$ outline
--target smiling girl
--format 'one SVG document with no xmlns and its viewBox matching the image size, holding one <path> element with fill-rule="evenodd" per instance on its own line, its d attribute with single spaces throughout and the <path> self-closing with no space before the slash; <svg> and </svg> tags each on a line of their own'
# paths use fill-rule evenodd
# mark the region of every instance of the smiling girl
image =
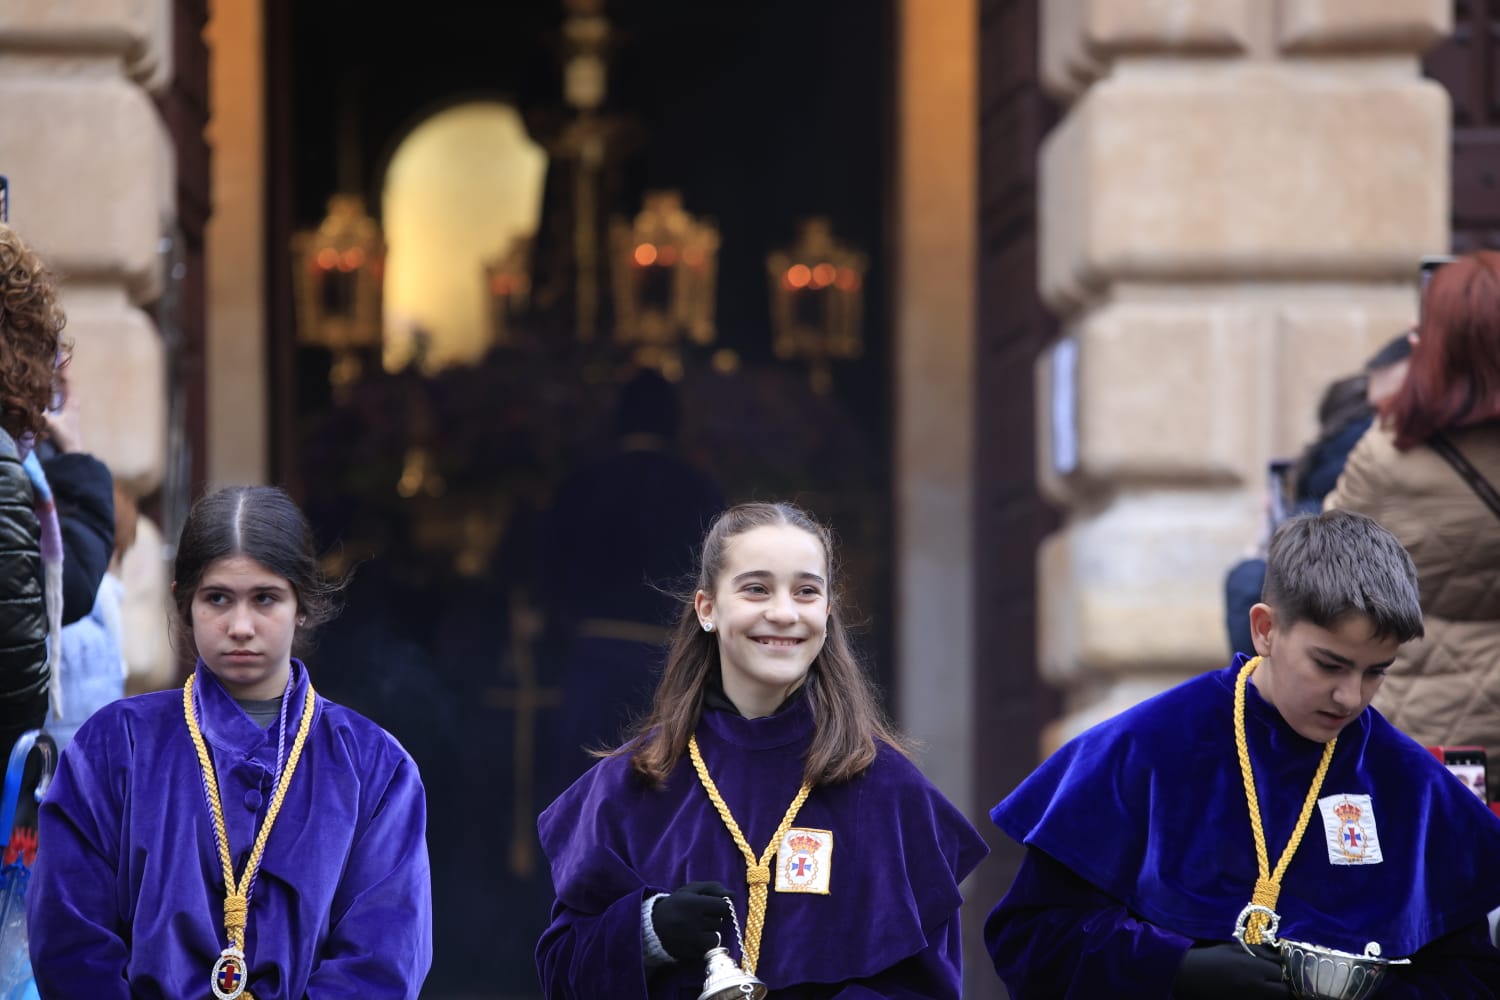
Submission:
<svg viewBox="0 0 1500 1000">
<path fill-rule="evenodd" d="M 271 487 L 225 489 L 195 504 L 178 546 L 173 587 L 179 627 L 200 657 L 184 688 L 114 702 L 87 720 L 66 749 L 40 815 L 38 861 L 27 896 L 33 967 L 42 996 L 146 999 L 214 996 L 219 999 L 416 997 L 431 961 L 430 884 L 425 841 L 425 799 L 416 766 L 396 741 L 372 722 L 315 694 L 305 665 L 291 654 L 335 611 L 339 590 L 320 571 L 305 518 L 285 493 Z"/>
<path fill-rule="evenodd" d="M 536 961 L 548 997 L 695 998 L 704 985 L 705 953 L 721 942 L 779 998 L 956 997 L 960 996 L 959 884 L 988 850 L 972 827 L 906 758 L 900 737 L 886 724 L 851 648 L 841 614 L 829 533 L 801 510 L 788 504 L 745 504 L 720 515 L 704 541 L 696 593 L 684 605 L 652 706 L 635 739 L 608 755 L 542 814 L 539 828 L 557 892 L 552 923 L 539 942 Z"/>
</svg>

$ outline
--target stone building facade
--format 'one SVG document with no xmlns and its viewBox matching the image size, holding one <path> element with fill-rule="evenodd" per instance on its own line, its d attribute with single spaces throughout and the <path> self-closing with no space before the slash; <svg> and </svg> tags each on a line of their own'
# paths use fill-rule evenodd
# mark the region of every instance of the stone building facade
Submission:
<svg viewBox="0 0 1500 1000">
<path fill-rule="evenodd" d="M 52 2 L 27 0 L 0 5 L 0 171 L 10 180 L 12 222 L 63 280 L 62 303 L 68 317 L 66 335 L 73 345 L 70 389 L 80 397 L 83 442 L 135 496 L 147 496 L 159 487 L 167 473 L 168 350 L 153 310 L 163 299 L 171 256 L 163 245 L 177 229 L 179 206 L 175 149 L 162 108 L 174 78 L 173 5 L 168 0 Z M 166 683 L 172 675 L 163 630 L 166 577 L 160 532 L 145 518 L 127 568 L 129 616 L 139 622 L 130 651 L 138 684 Z"/>
<path fill-rule="evenodd" d="M 1449 97 L 1440 85 L 1422 76 L 1420 57 L 1451 29 L 1452 5 L 1444 0 L 1201 0 L 1194 2 L 1053 0 L 1043 5 L 1043 80 L 1067 109 L 1041 150 L 1040 288 L 1062 323 L 1063 337 L 1039 364 L 1039 481 L 1066 513 L 1064 528 L 1046 541 L 1039 564 L 1041 672 L 1047 681 L 1067 692 L 1066 713 L 1047 738 L 1051 744 L 1169 684 L 1225 660 L 1222 573 L 1258 531 L 1266 462 L 1294 454 L 1313 433 L 1320 390 L 1415 321 L 1417 260 L 1449 249 Z"/>
<path fill-rule="evenodd" d="M 1422 76 L 1421 56 L 1453 30 L 1453 0 L 897 0 L 894 180 L 894 432 L 898 712 L 928 748 L 924 766 L 976 818 L 1034 765 L 1038 753 L 1081 728 L 1224 658 L 1221 574 L 1258 530 L 1264 465 L 1310 436 L 1318 392 L 1415 318 L 1417 257 L 1449 247 L 1451 107 L 1444 87 Z M 170 351 L 152 311 L 168 284 L 161 240 L 180 230 L 184 203 L 165 100 L 189 0 L 11 0 L 0 7 L 0 166 L 13 185 L 13 221 L 65 277 L 76 386 L 86 400 L 88 445 L 141 495 L 158 488 L 179 456 L 168 444 Z M 206 228 L 201 470 L 211 484 L 267 476 L 264 250 L 263 12 L 260 0 L 217 0 L 206 8 L 214 221 Z M 157 616 L 167 588 L 159 536 L 147 538 L 134 588 Z M 998 842 L 996 859 L 974 890 L 973 930 L 1017 858 Z M 972 996 L 999 996 L 999 988 L 974 961 Z M 1037 705 L 1056 717 L 1039 732 Z"/>
</svg>

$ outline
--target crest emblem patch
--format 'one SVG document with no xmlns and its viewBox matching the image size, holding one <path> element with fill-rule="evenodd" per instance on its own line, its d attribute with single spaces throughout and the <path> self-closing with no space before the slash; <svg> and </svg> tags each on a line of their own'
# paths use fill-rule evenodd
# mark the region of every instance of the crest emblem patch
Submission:
<svg viewBox="0 0 1500 1000">
<path fill-rule="evenodd" d="M 833 846 L 833 833 L 827 830 L 791 828 L 778 846 L 775 889 L 779 892 L 828 894 L 830 890 L 831 865 Z"/>
<path fill-rule="evenodd" d="M 1343 866 L 1352 865 L 1379 864 L 1383 859 L 1373 809 L 1372 798 L 1368 795 L 1339 794 L 1320 798 L 1318 804 L 1324 823 L 1330 864 Z"/>
</svg>

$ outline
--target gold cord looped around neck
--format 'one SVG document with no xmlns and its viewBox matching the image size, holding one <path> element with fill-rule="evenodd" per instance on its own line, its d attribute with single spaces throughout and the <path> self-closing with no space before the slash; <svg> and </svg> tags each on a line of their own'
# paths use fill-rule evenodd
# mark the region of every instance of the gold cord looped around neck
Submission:
<svg viewBox="0 0 1500 1000">
<path fill-rule="evenodd" d="M 811 785 L 804 782 L 788 808 L 774 836 L 758 861 L 708 772 L 694 736 L 689 736 L 688 751 L 699 780 L 746 862 L 749 894 L 742 960 L 742 967 L 747 973 L 755 974 L 768 899 L 771 862 L 811 790 Z"/>
<path fill-rule="evenodd" d="M 1246 736 L 1245 717 L 1246 690 L 1250 676 L 1262 660 L 1258 656 L 1244 664 L 1236 679 L 1234 697 L 1234 734 L 1240 769 L 1245 789 L 1256 853 L 1259 874 L 1251 899 L 1252 904 L 1273 910 L 1278 900 L 1282 879 L 1305 832 L 1328 770 L 1337 742 L 1337 737 L 1327 742 L 1292 834 L 1273 871 L 1269 867 L 1268 854 Z M 1244 937 L 1249 944 L 1262 944 L 1264 929 L 1269 925 L 1270 917 L 1263 912 L 1254 912 L 1248 917 Z"/>
<path fill-rule="evenodd" d="M 243 956 L 250 892 L 267 842 L 298 764 L 311 724 L 315 703 L 315 690 L 308 682 L 303 712 L 295 738 L 241 878 L 236 883 L 216 773 L 198 722 L 193 697 L 195 677 L 190 675 L 183 688 L 184 713 L 206 787 L 226 889 L 224 921 L 229 947 Z M 244 1000 L 255 1000 L 247 989 L 236 995 Z M 248 979 L 248 964 L 241 969 L 241 975 Z"/>
</svg>

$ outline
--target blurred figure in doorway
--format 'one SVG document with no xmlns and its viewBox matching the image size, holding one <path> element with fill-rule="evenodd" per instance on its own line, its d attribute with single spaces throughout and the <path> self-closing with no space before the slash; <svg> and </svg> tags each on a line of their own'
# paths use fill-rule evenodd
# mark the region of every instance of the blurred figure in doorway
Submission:
<svg viewBox="0 0 1500 1000">
<path fill-rule="evenodd" d="M 677 605 L 673 595 L 690 574 L 697 545 L 711 520 L 725 507 L 722 492 L 708 476 L 674 453 L 681 417 L 677 388 L 652 369 L 637 372 L 621 389 L 615 410 L 614 450 L 574 471 L 562 484 L 543 523 L 538 596 L 545 622 L 541 661 L 560 686 L 561 704 L 552 752 L 543 756 L 543 768 L 556 769 L 540 783 L 543 803 L 569 785 L 594 762 L 587 750 L 615 744 L 630 722 L 649 705 Z"/>
</svg>

